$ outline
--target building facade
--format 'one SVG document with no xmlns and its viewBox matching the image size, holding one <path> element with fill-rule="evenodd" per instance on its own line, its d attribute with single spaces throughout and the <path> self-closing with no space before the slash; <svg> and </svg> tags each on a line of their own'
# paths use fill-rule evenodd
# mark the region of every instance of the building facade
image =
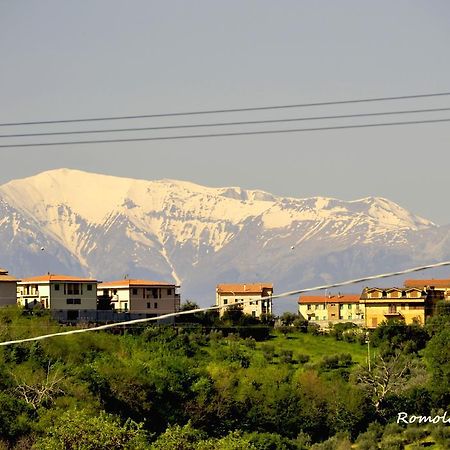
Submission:
<svg viewBox="0 0 450 450">
<path fill-rule="evenodd" d="M 6 269 L 0 268 L 0 306 L 16 305 L 17 301 L 17 283 L 19 280 L 12 276 L 8 274 L 8 271 Z"/>
<path fill-rule="evenodd" d="M 98 296 L 110 299 L 112 309 L 119 312 L 124 312 L 144 314 L 148 317 L 154 317 L 179 311 L 180 307 L 180 296 L 177 290 L 180 286 L 170 283 L 146 280 L 133 279 L 120 280 L 102 283 L 98 285 Z"/>
<path fill-rule="evenodd" d="M 360 295 L 349 294 L 339 295 L 315 296 L 300 296 L 298 300 L 298 313 L 305 319 L 316 323 L 323 327 L 327 327 L 329 323 L 352 322 L 359 325 L 363 325 L 365 317 L 364 306 L 360 304 Z"/>
<path fill-rule="evenodd" d="M 36 307 L 45 309 L 67 311 L 67 320 L 76 320 L 80 319 L 82 315 L 82 311 L 91 311 L 97 309 L 97 280 L 93 279 L 74 276 L 51 274 L 40 276 L 22 279 L 17 286 L 17 303 L 25 308 L 31 309 Z"/>
<path fill-rule="evenodd" d="M 416 323 L 422 325 L 425 323 L 425 313 L 427 296 L 420 288 L 370 288 L 366 287 L 361 294 L 360 303 L 365 307 L 365 326 L 368 328 L 375 328 L 384 321 L 391 319 L 401 320 L 408 324 Z"/>
<path fill-rule="evenodd" d="M 216 306 L 221 306 L 220 315 L 223 315 L 227 306 L 233 306 L 242 308 L 243 313 L 259 318 L 263 315 L 272 314 L 272 303 L 273 287 L 272 283 L 252 283 L 250 284 L 219 284 L 216 288 Z"/>
</svg>

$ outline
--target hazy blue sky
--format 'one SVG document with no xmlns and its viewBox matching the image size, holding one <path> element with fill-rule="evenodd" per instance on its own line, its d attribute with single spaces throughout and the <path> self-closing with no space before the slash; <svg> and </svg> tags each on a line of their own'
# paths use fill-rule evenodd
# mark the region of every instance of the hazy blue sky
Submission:
<svg viewBox="0 0 450 450">
<path fill-rule="evenodd" d="M 0 122 L 154 113 L 211 108 L 222 108 L 450 91 L 450 2 L 444 0 L 372 1 L 242 1 L 132 1 L 94 0 L 79 2 L 66 0 L 4 1 L 0 2 Z M 301 197 L 319 195 L 350 199 L 371 195 L 388 197 L 409 209 L 439 223 L 450 223 L 449 193 L 450 173 L 450 123 L 402 127 L 163 142 L 0 150 L 0 183 L 53 168 L 66 167 L 123 176 L 151 179 L 166 178 L 183 179 L 214 186 L 234 185 L 263 189 L 277 194 Z M 432 100 L 311 109 L 195 118 L 200 121 L 305 116 L 314 114 L 377 111 L 428 106 L 450 106 L 450 96 Z M 121 126 L 187 123 L 187 117 L 120 123 Z M 2 134 L 12 131 L 43 131 L 45 127 L 0 128 Z M 75 125 L 59 125 L 46 130 L 73 130 Z M 119 123 L 86 125 L 78 128 L 118 126 Z M 427 118 L 450 117 L 449 113 L 427 114 Z M 310 125 L 336 124 L 332 121 Z"/>
</svg>

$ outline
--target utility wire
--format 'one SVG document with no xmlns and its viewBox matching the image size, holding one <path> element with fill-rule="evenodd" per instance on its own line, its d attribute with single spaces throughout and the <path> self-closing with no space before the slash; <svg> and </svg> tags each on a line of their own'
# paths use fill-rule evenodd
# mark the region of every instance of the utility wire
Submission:
<svg viewBox="0 0 450 450">
<path fill-rule="evenodd" d="M 440 93 L 421 94 L 398 96 L 365 98 L 361 99 L 355 99 L 335 101 L 316 102 L 297 104 L 291 104 L 270 106 L 250 107 L 246 107 L 226 109 L 219 109 L 164 113 L 136 115 L 111 116 L 55 120 L 28 121 L 20 122 L 0 123 L 0 126 L 10 126 L 33 125 L 47 124 L 70 123 L 82 122 L 103 121 L 116 120 L 137 119 L 163 117 L 182 116 L 238 112 L 271 110 L 323 106 L 350 104 L 369 102 L 375 102 L 399 100 L 426 98 L 446 96 L 450 95 L 450 92 L 438 92 Z"/>
<path fill-rule="evenodd" d="M 137 319 L 126 321 L 113 323 L 89 328 L 79 329 L 37 336 L 29 338 L 0 342 L 0 346 L 5 346 L 27 342 L 37 341 L 53 337 L 70 335 L 94 331 L 98 331 L 121 326 L 161 320 L 174 317 L 221 309 L 222 308 L 227 308 L 227 306 L 212 306 L 209 307 L 192 310 L 166 314 L 157 317 Z M 285 292 L 280 294 L 273 295 L 259 298 L 258 300 L 269 300 L 297 295 L 307 292 L 329 289 L 337 287 L 346 286 L 363 282 L 395 276 L 403 275 L 428 269 L 446 266 L 450 266 L 450 260 L 438 263 L 420 266 L 404 270 L 370 276 L 366 276 L 359 278 L 325 285 Z M 248 300 L 238 303 L 238 305 L 246 304 L 254 300 Z"/>
<path fill-rule="evenodd" d="M 165 126 L 146 127 L 124 128 L 89 130 L 65 131 L 57 132 L 44 132 L 0 135 L 0 138 L 34 137 L 43 136 L 69 135 L 78 134 L 110 133 L 121 132 L 147 131 L 156 130 L 180 129 L 193 128 L 216 127 L 243 125 L 279 123 L 331 119 L 352 118 L 378 116 L 435 112 L 450 111 L 449 107 L 443 108 L 420 109 L 410 110 L 405 110 L 381 112 L 346 114 L 341 115 L 316 116 L 295 118 L 273 119 L 250 121 L 218 122 L 214 123 L 188 124 Z"/>
<path fill-rule="evenodd" d="M 349 129 L 366 128 L 390 126 L 411 125 L 420 124 L 449 122 L 450 118 L 444 118 L 442 119 L 420 120 L 414 121 L 392 122 L 386 122 L 366 124 L 319 127 L 271 130 L 249 131 L 221 133 L 217 133 L 186 135 L 165 136 L 153 137 L 131 138 L 96 140 L 72 141 L 48 142 L 13 144 L 1 144 L 0 148 L 20 148 L 29 147 L 54 146 L 92 144 L 133 142 L 190 139 L 208 138 L 234 136 L 256 135 L 275 134 L 322 131 Z"/>
</svg>

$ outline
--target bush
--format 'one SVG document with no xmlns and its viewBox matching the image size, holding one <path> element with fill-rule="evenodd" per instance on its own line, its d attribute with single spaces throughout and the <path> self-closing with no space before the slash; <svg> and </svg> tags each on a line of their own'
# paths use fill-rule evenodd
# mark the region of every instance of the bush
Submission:
<svg viewBox="0 0 450 450">
<path fill-rule="evenodd" d="M 282 363 L 286 363 L 287 364 L 292 363 L 293 359 L 293 351 L 291 350 L 282 350 L 280 353 L 280 359 Z"/>
<path fill-rule="evenodd" d="M 297 361 L 301 364 L 305 364 L 305 363 L 309 362 L 310 358 L 310 356 L 306 354 L 297 354 L 297 358 L 296 356 Z"/>
</svg>

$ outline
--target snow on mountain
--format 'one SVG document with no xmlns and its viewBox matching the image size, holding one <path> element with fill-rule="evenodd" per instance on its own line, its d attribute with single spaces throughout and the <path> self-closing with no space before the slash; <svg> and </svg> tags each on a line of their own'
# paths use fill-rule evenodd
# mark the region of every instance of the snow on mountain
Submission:
<svg viewBox="0 0 450 450">
<path fill-rule="evenodd" d="M 47 246 L 46 256 L 53 255 L 52 263 L 60 268 L 93 275 L 105 280 L 128 275 L 138 277 L 148 276 L 174 280 L 187 286 L 187 292 L 205 299 L 212 297 L 216 281 L 256 281 L 269 279 L 289 287 L 294 283 L 328 279 L 364 269 L 371 262 L 360 252 L 371 248 L 367 255 L 394 252 L 410 255 L 415 234 L 439 229 L 432 222 L 414 215 L 387 199 L 372 197 L 351 201 L 319 197 L 300 199 L 279 197 L 259 190 L 247 190 L 237 187 L 211 188 L 184 181 L 168 180 L 150 181 L 116 177 L 66 169 L 46 171 L 28 178 L 12 181 L 0 187 L 0 236 L 10 255 L 6 260 L 5 248 L 0 256 L 0 265 L 19 275 L 46 271 L 50 261 L 42 261 L 41 247 Z M 328 269 L 327 257 L 344 251 L 350 265 L 346 268 L 335 265 Z M 26 255 L 18 259 L 13 255 Z"/>
</svg>

